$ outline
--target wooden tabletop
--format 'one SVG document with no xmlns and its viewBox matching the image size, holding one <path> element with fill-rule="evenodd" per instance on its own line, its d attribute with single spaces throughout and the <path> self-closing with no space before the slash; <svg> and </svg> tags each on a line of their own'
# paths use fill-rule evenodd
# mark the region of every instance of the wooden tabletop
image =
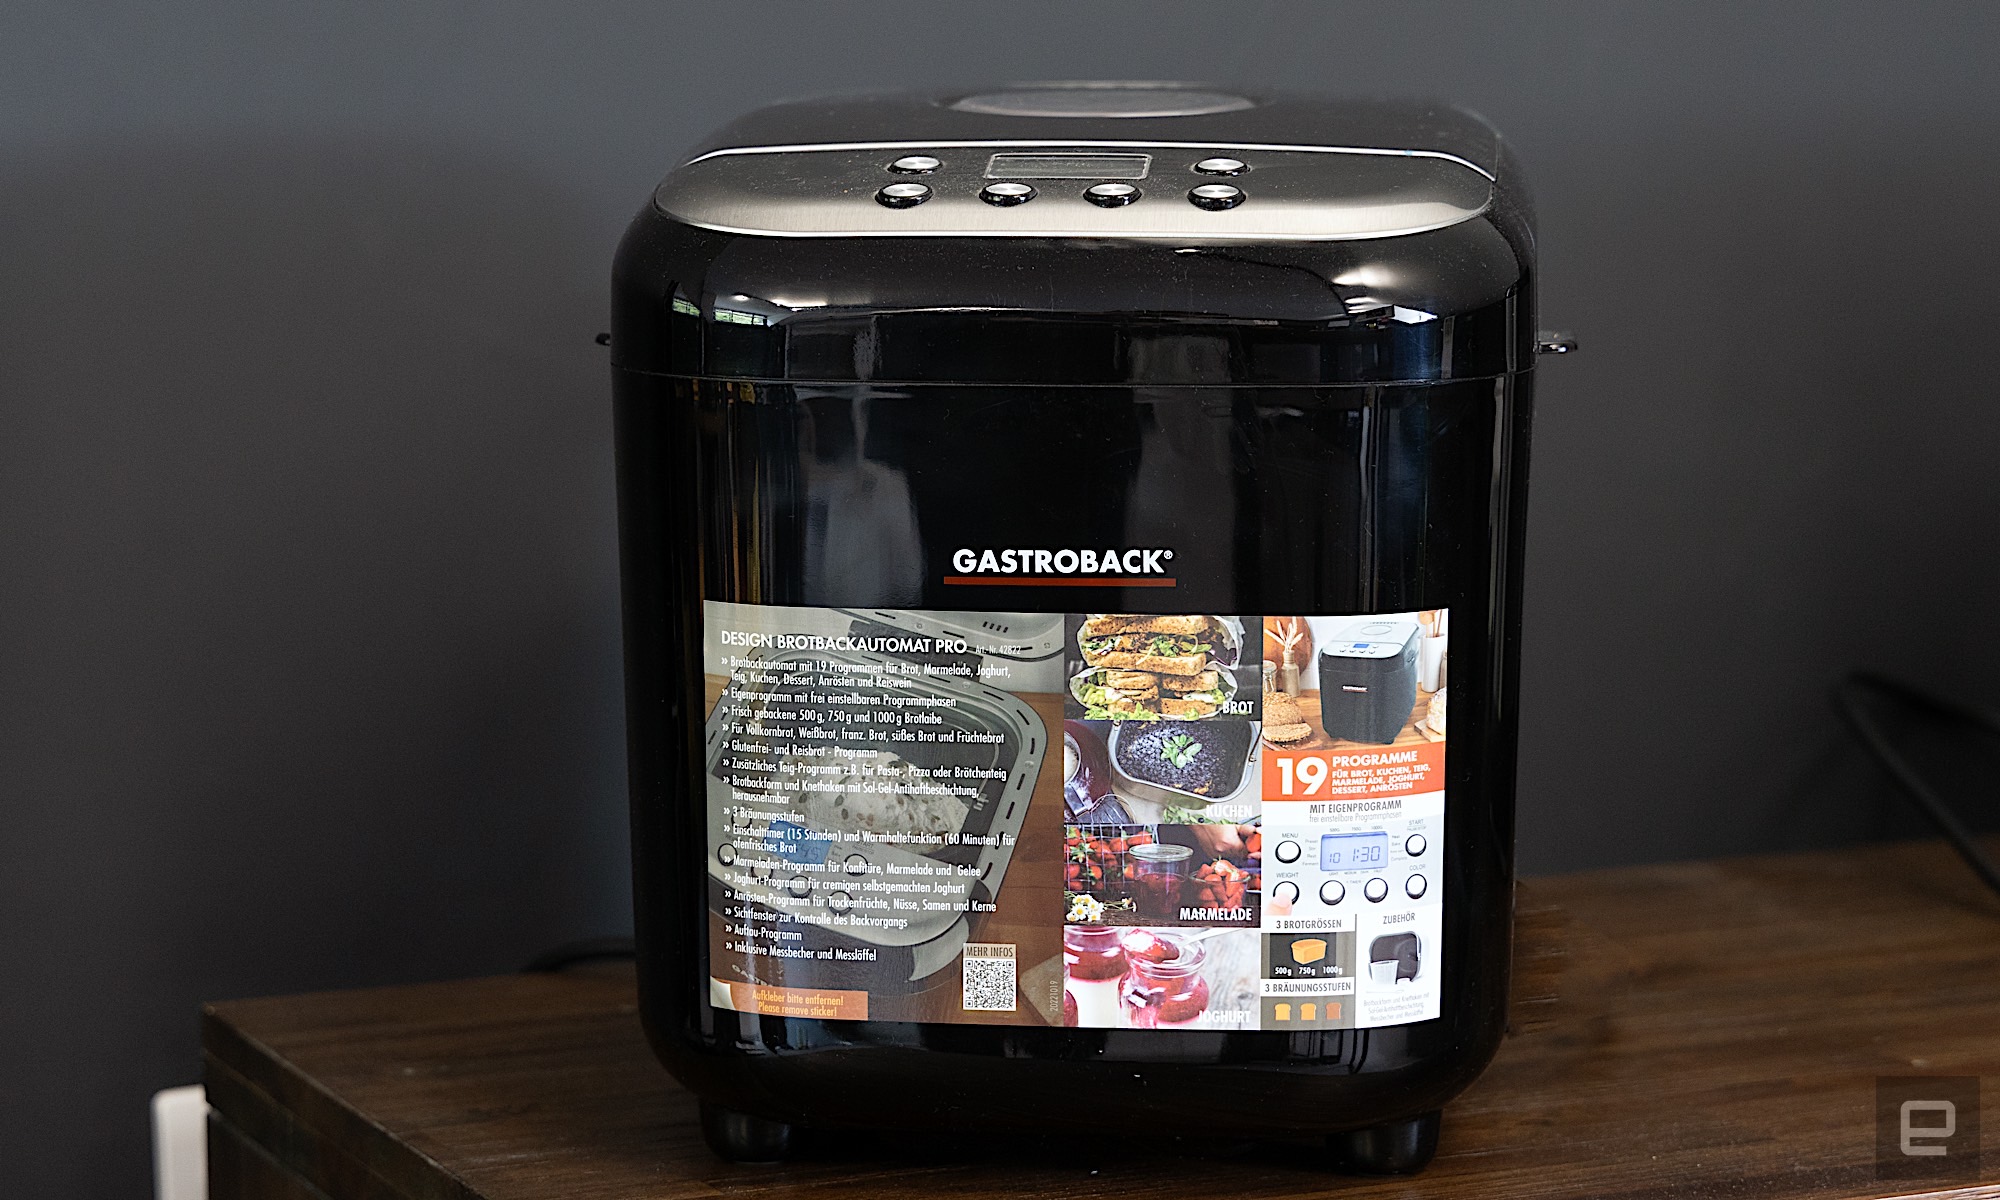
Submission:
<svg viewBox="0 0 2000 1200">
<path fill-rule="evenodd" d="M 1883 1075 L 2000 1076 L 2000 904 L 1939 844 L 1917 843 L 1806 855 L 1664 865 L 1535 880 L 1525 888 L 1513 1034 L 1486 1075 L 1446 1112 L 1440 1154 L 1428 1172 L 1410 1179 L 1350 1179 L 1318 1172 L 1304 1156 L 1193 1141 L 1122 1148 L 1071 1139 L 1058 1150 L 993 1140 L 894 1156 L 866 1144 L 784 1167 L 733 1167 L 712 1158 L 699 1141 L 692 1100 L 654 1063 L 638 1028 L 629 969 L 593 970 L 216 1004 L 205 1012 L 213 1196 L 608 1200 L 811 1194 L 816 1197 L 1475 1196 L 1484 1198 L 1847 1197 L 1928 1194 L 1925 1184 L 1876 1182 L 1874 1082 Z M 2000 1178 L 2000 1149 L 1988 1149 L 1984 1179 Z"/>
</svg>

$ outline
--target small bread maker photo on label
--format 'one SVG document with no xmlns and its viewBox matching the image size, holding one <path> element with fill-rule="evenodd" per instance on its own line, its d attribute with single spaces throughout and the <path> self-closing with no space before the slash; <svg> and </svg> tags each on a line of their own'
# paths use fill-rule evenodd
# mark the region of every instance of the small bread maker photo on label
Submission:
<svg viewBox="0 0 2000 1200">
<path fill-rule="evenodd" d="M 1405 724 L 1417 696 L 1419 627 L 1415 622 L 1371 620 L 1350 625 L 1337 633 L 1337 640 L 1321 649 L 1319 667 L 1323 727 L 1330 738 L 1385 744 L 1392 743 Z"/>
<path fill-rule="evenodd" d="M 1506 1023 L 1511 930 L 1519 606 L 1532 372 L 1535 332 L 1533 218 L 1512 156 L 1482 119 L 1444 104 L 1341 100 L 1177 85 L 1089 83 L 822 99 L 759 109 L 721 130 L 665 176 L 616 254 L 612 328 L 640 1014 L 657 1057 L 697 1097 L 709 1146 L 732 1161 L 773 1161 L 858 1132 L 912 1139 L 1036 1131 L 1105 1146 L 1105 1132 L 1313 1143 L 1328 1170 L 1414 1172 L 1434 1155 L 1443 1107 L 1486 1067 Z"/>
</svg>

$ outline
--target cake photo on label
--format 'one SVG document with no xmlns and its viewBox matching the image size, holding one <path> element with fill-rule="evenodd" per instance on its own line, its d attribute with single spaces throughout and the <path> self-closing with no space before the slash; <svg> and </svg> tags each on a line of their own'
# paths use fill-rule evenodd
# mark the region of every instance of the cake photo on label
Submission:
<svg viewBox="0 0 2000 1200">
<path fill-rule="evenodd" d="M 1229 721 L 1205 725 L 1168 720 L 1141 726 L 1128 726 L 1120 730 L 1111 748 L 1117 768 L 1131 780 L 1154 784 L 1193 799 L 1217 798 L 1231 794 L 1242 784 L 1256 736 L 1250 723 Z"/>
</svg>

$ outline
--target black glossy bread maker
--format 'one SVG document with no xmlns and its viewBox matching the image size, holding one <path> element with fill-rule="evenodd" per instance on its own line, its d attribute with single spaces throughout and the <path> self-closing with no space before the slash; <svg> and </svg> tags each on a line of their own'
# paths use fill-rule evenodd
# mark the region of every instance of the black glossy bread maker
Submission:
<svg viewBox="0 0 2000 1200">
<path fill-rule="evenodd" d="M 1078 1128 L 1103 1133 L 1319 1139 L 1331 1168 L 1373 1173 L 1418 1170 L 1434 1153 L 1440 1109 L 1483 1070 L 1503 1034 L 1510 958 L 1521 552 L 1535 332 L 1533 218 L 1514 161 L 1492 127 L 1458 108 L 1161 85 L 1078 84 L 811 100 L 758 110 L 721 130 L 668 175 L 633 222 L 616 256 L 613 334 L 641 1016 L 660 1060 L 699 1097 L 710 1145 L 738 1161 L 783 1158 L 807 1132 Z M 1441 762 L 1450 808 L 1430 834 L 1443 913 L 1401 995 L 1434 979 L 1443 996 L 1435 1018 L 1379 1027 L 1292 1032 L 901 1021 L 724 1008 L 715 984 L 716 861 L 739 853 L 709 836 L 714 686 L 714 612 L 819 612 L 838 637 L 851 613 L 1038 613 L 1395 614 L 1452 610 L 1452 739 Z M 996 563 L 1059 571 L 1066 555 L 1113 568 L 1054 587 L 969 574 Z M 1065 769 L 1059 717 L 1022 736 L 1047 773 Z M 1024 832 L 1007 878 L 1025 879 L 1037 847 Z"/>
<path fill-rule="evenodd" d="M 1330 738 L 1377 744 L 1391 744 L 1407 723 L 1417 696 L 1418 672 L 1418 626 L 1413 622 L 1362 621 L 1339 630 L 1334 641 L 1321 649 L 1318 661 L 1322 726 Z"/>
</svg>

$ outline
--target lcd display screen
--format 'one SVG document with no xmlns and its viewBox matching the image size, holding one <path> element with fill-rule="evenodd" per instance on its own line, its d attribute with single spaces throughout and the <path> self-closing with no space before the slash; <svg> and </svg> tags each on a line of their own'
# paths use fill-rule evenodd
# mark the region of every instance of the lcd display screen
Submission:
<svg viewBox="0 0 2000 1200">
<path fill-rule="evenodd" d="M 1388 857 L 1388 838 L 1386 833 L 1331 834 L 1321 837 L 1320 870 L 1328 872 L 1374 869 L 1385 865 Z"/>
<path fill-rule="evenodd" d="M 985 175 L 991 179 L 1028 180 L 1140 180 L 1146 178 L 1152 156 L 1144 154 L 1042 154 L 1004 153 L 991 156 Z"/>
</svg>

